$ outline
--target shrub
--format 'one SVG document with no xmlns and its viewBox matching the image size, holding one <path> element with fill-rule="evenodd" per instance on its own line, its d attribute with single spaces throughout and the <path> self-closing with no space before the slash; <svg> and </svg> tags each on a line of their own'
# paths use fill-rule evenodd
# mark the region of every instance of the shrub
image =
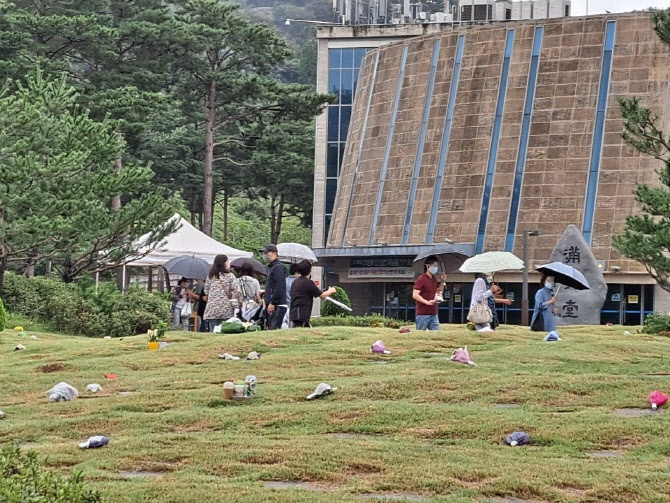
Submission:
<svg viewBox="0 0 670 503">
<path fill-rule="evenodd" d="M 336 316 L 346 316 L 348 312 L 336 305 L 324 300 L 321 304 L 321 317 Z M 334 300 L 338 301 L 351 308 L 351 303 L 349 298 L 347 294 L 343 288 L 336 286 L 336 293 L 331 296 Z"/>
<path fill-rule="evenodd" d="M 670 314 L 652 313 L 646 317 L 643 328 L 640 330 L 644 333 L 651 334 L 657 334 L 670 331 Z"/>
<path fill-rule="evenodd" d="M 163 296 L 154 295 L 136 286 L 130 288 L 123 296 L 113 283 L 100 283 L 97 293 L 94 286 L 79 286 L 75 284 L 66 284 L 57 279 L 40 277 L 30 278 L 7 273 L 5 295 L 8 310 L 13 313 L 25 315 L 42 322 L 50 323 L 56 330 L 91 337 L 122 337 L 144 333 L 152 327 L 169 320 L 170 302 L 165 300 Z"/>
<path fill-rule="evenodd" d="M 45 470 L 39 466 L 36 453 L 23 454 L 17 445 L 12 444 L 4 447 L 0 451 L 0 501 L 31 503 L 98 503 L 102 500 L 98 492 L 85 488 L 81 472 L 75 472 L 66 478 L 56 472 Z"/>
<path fill-rule="evenodd" d="M 0 331 L 2 331 L 6 328 L 7 324 L 7 314 L 5 310 L 3 301 L 0 298 Z"/>
<path fill-rule="evenodd" d="M 400 328 L 404 323 L 400 320 L 388 318 L 378 315 L 368 315 L 366 316 L 331 316 L 316 318 L 312 318 L 310 322 L 314 327 L 337 326 L 363 327 L 382 328 L 380 327 L 393 328 Z"/>
</svg>

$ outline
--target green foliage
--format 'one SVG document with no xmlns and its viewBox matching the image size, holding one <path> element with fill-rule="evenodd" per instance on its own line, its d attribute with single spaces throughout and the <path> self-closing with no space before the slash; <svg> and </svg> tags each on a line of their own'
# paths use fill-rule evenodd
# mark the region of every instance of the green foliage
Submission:
<svg viewBox="0 0 670 503">
<path fill-rule="evenodd" d="M 40 277 L 28 278 L 13 274 L 5 275 L 4 296 L 8 311 L 30 317 L 39 321 L 48 323 L 59 331 L 92 337 L 121 337 L 145 333 L 152 327 L 169 320 L 170 302 L 139 287 L 131 287 L 123 296 L 112 283 L 100 283 L 97 294 L 94 287 L 81 287 L 75 284 L 66 284 L 56 279 Z"/>
<path fill-rule="evenodd" d="M 0 449 L 0 501 L 12 503 L 99 503 L 101 498 L 99 493 L 85 487 L 83 477 L 80 472 L 74 472 L 69 477 L 65 477 L 54 471 L 44 470 L 39 464 L 36 453 L 32 452 L 23 454 L 17 444 L 9 444 Z"/>
<path fill-rule="evenodd" d="M 4 307 L 4 304 L 2 299 L 0 297 L 0 331 L 3 331 L 7 326 L 7 313 Z"/>
<path fill-rule="evenodd" d="M 104 269 L 138 250 L 137 238 L 146 234 L 141 243 L 150 249 L 175 227 L 165 224 L 175 209 L 162 191 L 151 188 L 152 171 L 149 167 L 128 165 L 116 170 L 115 163 L 123 151 L 124 141 L 118 137 L 116 124 L 108 119 L 97 122 L 76 106 L 76 91 L 63 80 L 49 81 L 39 71 L 27 79 L 26 85 L 17 82 L 17 92 L 0 96 L 0 149 L 2 156 L 0 167 L 0 206 L 3 210 L 0 222 L 0 258 L 28 259 L 49 258 L 62 265 L 61 275 L 68 282 L 83 271 L 96 267 Z M 111 208 L 110 199 L 119 193 L 125 202 L 117 211 Z"/>
<path fill-rule="evenodd" d="M 660 334 L 664 332 L 670 332 L 670 314 L 652 313 L 646 317 L 643 328 L 641 330 L 642 333 L 651 334 Z"/>
<path fill-rule="evenodd" d="M 312 326 L 317 327 L 338 326 L 383 328 L 383 327 L 396 329 L 402 327 L 402 321 L 373 314 L 366 316 L 350 316 L 336 315 L 324 316 L 316 318 L 311 318 L 310 322 Z"/>
<path fill-rule="evenodd" d="M 229 205 L 227 239 L 223 238 L 222 214 L 221 207 L 217 208 L 215 215 L 215 224 L 213 237 L 235 248 L 244 250 L 255 251 L 259 250 L 269 242 L 271 235 L 271 228 L 268 205 L 265 201 L 251 201 L 242 197 L 231 199 Z M 289 216 L 284 219 L 281 229 L 280 241 L 301 243 L 307 245 L 311 244 L 311 231 L 302 225 L 300 219 L 296 217 Z M 260 253 L 256 252 L 258 260 L 262 258 Z"/>
<path fill-rule="evenodd" d="M 338 306 L 327 301 L 322 301 L 321 306 L 321 317 L 341 316 L 345 316 L 349 313 Z M 349 307 L 351 307 L 351 303 L 349 298 L 345 290 L 339 286 L 335 286 L 336 291 L 337 292 L 330 297 L 340 302 Z"/>
</svg>

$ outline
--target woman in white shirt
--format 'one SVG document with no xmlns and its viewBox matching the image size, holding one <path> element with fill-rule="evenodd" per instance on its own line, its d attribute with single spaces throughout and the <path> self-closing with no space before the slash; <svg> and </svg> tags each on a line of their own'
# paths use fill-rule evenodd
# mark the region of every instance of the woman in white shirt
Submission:
<svg viewBox="0 0 670 503">
<path fill-rule="evenodd" d="M 490 304 L 489 299 L 502 290 L 497 285 L 493 285 L 489 288 L 487 285 L 486 274 L 478 273 L 474 275 L 476 279 L 473 287 L 471 301 L 471 308 L 475 306 L 479 303 L 482 303 L 490 308 Z M 475 324 L 475 326 L 477 331 L 482 332 L 492 332 L 493 330 L 490 323 Z"/>
</svg>

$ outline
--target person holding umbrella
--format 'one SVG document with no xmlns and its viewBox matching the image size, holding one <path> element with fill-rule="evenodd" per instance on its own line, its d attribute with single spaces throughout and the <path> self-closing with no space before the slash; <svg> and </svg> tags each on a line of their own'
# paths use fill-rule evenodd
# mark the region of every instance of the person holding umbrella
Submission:
<svg viewBox="0 0 670 503">
<path fill-rule="evenodd" d="M 429 256 L 424 261 L 424 273 L 416 281 L 413 288 L 412 298 L 416 301 L 416 330 L 439 330 L 438 305 L 438 291 L 441 295 L 447 277 L 445 273 L 441 273 L 439 283 L 436 277 L 439 271 L 439 262 L 437 256 Z"/>
<path fill-rule="evenodd" d="M 192 313 L 192 309 L 190 303 L 191 293 L 188 287 L 188 279 L 183 277 L 182 277 L 175 288 L 172 305 L 173 317 L 173 330 L 179 330 L 181 324 L 184 331 L 189 331 L 189 319 Z"/>
<path fill-rule="evenodd" d="M 543 274 L 540 280 L 541 287 L 537 292 L 535 296 L 535 302 L 533 314 L 531 322 L 531 331 L 540 331 L 549 332 L 545 340 L 553 340 L 560 341 L 561 339 L 556 330 L 555 311 L 553 307 L 556 301 L 556 297 L 553 291 L 555 284 L 555 277 Z"/>
</svg>

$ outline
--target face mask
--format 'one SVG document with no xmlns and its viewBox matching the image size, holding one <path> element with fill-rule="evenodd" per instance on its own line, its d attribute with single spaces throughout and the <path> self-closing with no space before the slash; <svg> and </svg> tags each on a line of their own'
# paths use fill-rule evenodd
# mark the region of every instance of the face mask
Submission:
<svg viewBox="0 0 670 503">
<path fill-rule="evenodd" d="M 554 286 L 554 284 L 550 282 L 545 282 L 545 288 L 549 289 L 547 290 L 552 290 Z"/>
<path fill-rule="evenodd" d="M 437 274 L 438 270 L 439 270 L 437 266 L 432 266 L 428 268 L 428 271 L 433 275 Z"/>
</svg>

